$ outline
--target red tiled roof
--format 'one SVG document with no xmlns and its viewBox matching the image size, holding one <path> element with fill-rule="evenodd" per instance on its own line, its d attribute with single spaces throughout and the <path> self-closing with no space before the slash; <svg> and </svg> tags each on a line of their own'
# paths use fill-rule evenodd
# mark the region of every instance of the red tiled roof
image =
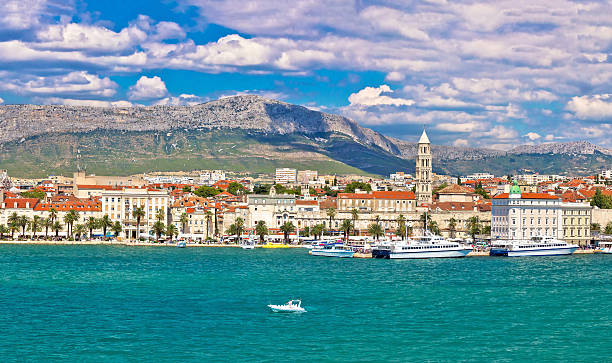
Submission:
<svg viewBox="0 0 612 363">
<path fill-rule="evenodd" d="M 8 198 L 4 200 L 5 208 L 11 208 L 24 209 L 28 208 L 33 209 L 39 203 L 39 199 L 35 198 Z"/>
<path fill-rule="evenodd" d="M 466 187 L 461 186 L 456 184 L 452 184 L 438 191 L 438 194 L 470 194 L 474 193 L 474 189 Z"/>
<path fill-rule="evenodd" d="M 375 191 L 368 193 L 338 193 L 338 198 L 343 199 L 415 199 L 414 193 L 406 191 Z"/>
<path fill-rule="evenodd" d="M 313 200 L 296 200 L 296 205 L 318 205 L 318 202 Z"/>
<path fill-rule="evenodd" d="M 521 199 L 549 199 L 556 200 L 560 199 L 559 197 L 552 195 L 544 193 L 522 193 L 521 195 Z M 502 193 L 492 198 L 497 199 L 505 199 L 509 198 L 509 194 L 507 193 Z"/>
</svg>

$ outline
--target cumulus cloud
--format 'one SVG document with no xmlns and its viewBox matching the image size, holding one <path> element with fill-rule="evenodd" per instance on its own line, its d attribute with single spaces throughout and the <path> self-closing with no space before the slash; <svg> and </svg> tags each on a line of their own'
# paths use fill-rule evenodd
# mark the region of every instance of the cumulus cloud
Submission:
<svg viewBox="0 0 612 363">
<path fill-rule="evenodd" d="M 135 105 L 128 101 L 121 100 L 117 101 L 92 100 L 78 99 L 72 99 L 53 97 L 42 99 L 42 103 L 47 104 L 65 105 L 74 106 L 80 106 L 103 107 L 131 107 Z"/>
<path fill-rule="evenodd" d="M 414 104 L 413 100 L 398 98 L 393 98 L 389 96 L 383 95 L 383 93 L 394 93 L 388 85 L 384 84 L 378 87 L 367 87 L 356 93 L 351 94 L 348 99 L 351 105 L 376 106 L 381 105 L 404 106 L 409 106 Z"/>
<path fill-rule="evenodd" d="M 597 119 L 612 118 L 612 94 L 598 94 L 600 95 L 584 96 L 577 96 L 572 98 L 568 103 L 566 109 L 574 113 L 579 119 Z"/>
<path fill-rule="evenodd" d="M 198 96 L 191 94 L 182 94 L 177 97 L 170 96 L 154 102 L 154 105 L 175 106 L 184 106 L 186 105 L 191 106 L 203 103 L 205 100 Z"/>
<path fill-rule="evenodd" d="M 528 138 L 529 140 L 534 141 L 540 139 L 541 137 L 542 136 L 537 133 L 533 132 L 530 132 L 524 135 L 524 136 Z"/>
<path fill-rule="evenodd" d="M 160 77 L 156 76 L 150 78 L 146 76 L 142 76 L 136 83 L 135 85 L 131 86 L 128 93 L 129 99 L 134 100 L 146 100 L 157 99 L 165 97 L 168 93 L 165 83 L 162 81 Z"/>
</svg>

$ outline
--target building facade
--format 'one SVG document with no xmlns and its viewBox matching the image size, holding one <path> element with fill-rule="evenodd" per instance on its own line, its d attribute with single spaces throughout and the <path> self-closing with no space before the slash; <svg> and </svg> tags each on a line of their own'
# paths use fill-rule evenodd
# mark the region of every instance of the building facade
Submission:
<svg viewBox="0 0 612 363">
<path fill-rule="evenodd" d="M 416 162 L 416 199 L 419 204 L 428 204 L 432 202 L 432 162 L 430 142 L 424 129 L 418 143 L 418 150 Z"/>
<path fill-rule="evenodd" d="M 275 182 L 278 184 L 286 184 L 295 183 L 297 178 L 297 171 L 296 169 L 288 168 L 278 168 L 276 169 L 275 178 Z"/>
</svg>

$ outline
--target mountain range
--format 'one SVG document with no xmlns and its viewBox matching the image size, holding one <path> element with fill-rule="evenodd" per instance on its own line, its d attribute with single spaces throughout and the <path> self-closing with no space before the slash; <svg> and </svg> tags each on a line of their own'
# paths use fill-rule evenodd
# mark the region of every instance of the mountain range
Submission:
<svg viewBox="0 0 612 363">
<path fill-rule="evenodd" d="M 383 135 L 344 117 L 253 95 L 244 95 L 225 98 L 193 106 L 114 107 L 110 108 L 78 106 L 36 105 L 0 105 L 0 168 L 9 170 L 12 175 L 37 176 L 73 172 L 79 163 L 94 173 L 123 175 L 150 171 L 165 171 L 219 168 L 228 170 L 270 173 L 278 166 L 290 166 L 300 168 L 315 168 L 323 172 L 385 174 L 397 171 L 413 172 L 417 148 L 416 144 Z M 612 151 L 583 141 L 519 146 L 507 152 L 488 149 L 432 145 L 435 172 L 459 175 L 474 172 L 491 172 L 498 175 L 526 172 L 585 174 L 606 167 L 612 160 Z"/>
</svg>

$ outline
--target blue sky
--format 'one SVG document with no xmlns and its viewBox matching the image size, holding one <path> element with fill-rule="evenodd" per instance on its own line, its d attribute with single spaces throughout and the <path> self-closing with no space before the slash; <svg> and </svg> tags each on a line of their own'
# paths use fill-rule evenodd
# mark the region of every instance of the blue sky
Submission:
<svg viewBox="0 0 612 363">
<path fill-rule="evenodd" d="M 519 144 L 587 140 L 612 148 L 612 5 L 607 1 L 521 0 L 488 2 L 432 0 L 415 1 L 217 0 L 133 1 L 6 0 L 0 3 L 0 99 L 4 104 L 21 103 L 85 105 L 103 106 L 188 105 L 239 94 L 256 94 L 350 117 L 365 126 L 398 138 L 415 141 L 424 124 L 434 143 L 507 149 Z"/>
</svg>

